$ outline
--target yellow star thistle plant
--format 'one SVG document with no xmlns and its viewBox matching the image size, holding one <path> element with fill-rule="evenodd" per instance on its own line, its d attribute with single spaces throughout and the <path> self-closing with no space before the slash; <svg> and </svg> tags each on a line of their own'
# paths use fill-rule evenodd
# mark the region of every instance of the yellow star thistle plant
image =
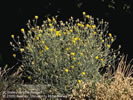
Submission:
<svg viewBox="0 0 133 100">
<path fill-rule="evenodd" d="M 82 12 L 83 20 L 76 18 L 71 17 L 68 21 L 59 21 L 57 16 L 53 17 L 51 16 L 42 22 L 44 23 L 39 26 L 38 20 L 38 16 L 34 16 L 33 21 L 28 21 L 27 25 L 29 29 L 25 28 L 26 29 L 22 28 L 20 34 L 21 32 L 23 41 L 18 38 L 14 38 L 13 33 L 11 36 L 13 42 L 10 42 L 10 44 L 13 48 L 12 56 L 15 58 L 17 53 L 21 53 L 22 59 L 21 57 L 21 62 L 23 66 L 22 77 L 29 79 L 30 83 L 37 84 L 41 84 L 45 86 L 44 92 L 49 94 L 47 90 L 51 91 L 56 90 L 55 94 L 59 94 L 66 95 L 72 93 L 72 89 L 74 89 L 75 85 L 82 82 L 90 81 L 95 80 L 95 82 L 102 81 L 103 77 L 99 71 L 99 69 L 108 66 L 109 64 L 114 66 L 116 65 L 115 60 L 118 61 L 119 56 L 120 55 L 116 52 L 120 50 L 111 50 L 112 44 L 116 38 L 111 32 L 108 32 L 108 22 L 104 22 L 101 18 L 101 20 L 94 19 L 91 15 L 87 15 L 86 12 Z M 109 68 L 107 67 L 106 72 L 109 72 Z"/>
</svg>

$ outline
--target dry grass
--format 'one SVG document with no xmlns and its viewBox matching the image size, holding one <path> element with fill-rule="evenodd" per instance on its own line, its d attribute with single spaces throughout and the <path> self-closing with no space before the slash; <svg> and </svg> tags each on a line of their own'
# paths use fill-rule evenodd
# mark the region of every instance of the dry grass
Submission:
<svg viewBox="0 0 133 100">
<path fill-rule="evenodd" d="M 133 72 L 133 65 L 131 65 L 131 61 L 129 64 L 126 64 L 127 60 L 126 62 L 126 58 L 124 55 L 121 59 L 121 60 L 115 73 L 114 74 L 113 78 L 112 76 L 112 81 L 109 83 L 105 82 L 107 81 L 98 82 L 94 85 L 96 86 L 94 93 L 95 97 L 95 100 L 132 100 L 133 98 L 133 77 L 132 79 L 131 75 Z M 78 89 L 73 90 L 73 99 L 76 100 L 87 100 L 86 97 L 90 98 L 89 97 L 92 91 L 90 87 L 92 86 L 92 82 L 87 82 L 89 83 L 85 83 L 81 84 L 81 86 L 80 88 L 78 84 L 77 87 L 78 85 Z"/>
</svg>

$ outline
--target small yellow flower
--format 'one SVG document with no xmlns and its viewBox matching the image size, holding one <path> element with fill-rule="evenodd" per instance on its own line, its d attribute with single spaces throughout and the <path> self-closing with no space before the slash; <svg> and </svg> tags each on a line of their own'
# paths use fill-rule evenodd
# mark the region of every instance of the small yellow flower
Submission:
<svg viewBox="0 0 133 100">
<path fill-rule="evenodd" d="M 37 35 L 36 40 L 39 40 L 39 37 Z"/>
<path fill-rule="evenodd" d="M 70 28 L 70 32 L 73 32 L 72 28 L 71 30 Z"/>
<path fill-rule="evenodd" d="M 13 57 L 16 58 L 16 54 L 13 54 Z"/>
<path fill-rule="evenodd" d="M 41 70 L 39 67 L 38 69 L 39 73 Z"/>
<path fill-rule="evenodd" d="M 41 41 L 42 44 L 46 43 L 44 42 L 46 41 Z"/>
<path fill-rule="evenodd" d="M 71 16 L 70 19 L 73 19 L 73 16 Z"/>
<path fill-rule="evenodd" d="M 81 27 L 84 28 L 84 26 L 85 25 L 81 24 Z"/>
<path fill-rule="evenodd" d="M 30 29 L 29 31 L 28 29 L 28 33 L 31 33 Z"/>
<path fill-rule="evenodd" d="M 107 47 L 110 48 L 111 47 L 108 43 Z"/>
<path fill-rule="evenodd" d="M 73 52 L 71 52 L 71 55 L 74 56 L 76 54 Z"/>
<path fill-rule="evenodd" d="M 98 59 L 100 57 L 97 56 L 94 58 Z"/>
<path fill-rule="evenodd" d="M 56 31 L 56 30 L 52 28 L 48 30 L 50 30 L 50 32 L 52 32 Z"/>
<path fill-rule="evenodd" d="M 85 17 L 89 19 L 91 17 L 89 15 L 85 15 L 87 16 Z"/>
<path fill-rule="evenodd" d="M 32 26 L 32 30 L 35 30 L 34 26 L 33 28 Z"/>
<path fill-rule="evenodd" d="M 56 31 L 56 36 L 61 36 L 60 31 Z"/>
<path fill-rule="evenodd" d="M 49 50 L 48 46 L 46 45 L 45 44 L 45 49 L 48 50 Z"/>
<path fill-rule="evenodd" d="M 83 72 L 82 71 L 82 75 L 85 75 L 87 73 Z"/>
<path fill-rule="evenodd" d="M 24 49 L 22 48 L 20 48 L 20 52 L 24 52 Z"/>
<path fill-rule="evenodd" d="M 74 38 L 75 41 L 80 40 L 80 39 L 81 38 L 78 37 Z"/>
<path fill-rule="evenodd" d="M 83 56 L 83 53 L 80 53 L 80 56 Z"/>
<path fill-rule="evenodd" d="M 72 65 L 71 67 L 73 70 L 75 66 Z"/>
<path fill-rule="evenodd" d="M 14 38 L 14 35 L 12 33 L 11 37 Z"/>
<path fill-rule="evenodd" d="M 109 33 L 109 37 L 112 37 L 112 35 L 113 34 Z"/>
<path fill-rule="evenodd" d="M 50 27 L 52 27 L 52 24 L 49 24 Z"/>
<path fill-rule="evenodd" d="M 94 35 L 96 35 L 96 32 L 93 32 Z"/>
<path fill-rule="evenodd" d="M 35 16 L 35 19 L 38 19 L 38 16 Z"/>
<path fill-rule="evenodd" d="M 40 50 L 40 54 L 44 53 L 43 52 L 43 50 Z"/>
<path fill-rule="evenodd" d="M 114 42 L 114 39 L 112 37 L 111 42 Z"/>
<path fill-rule="evenodd" d="M 44 30 L 39 30 L 40 33 L 44 32 L 42 31 Z"/>
<path fill-rule="evenodd" d="M 104 61 L 104 59 L 102 58 L 99 60 Z"/>
<path fill-rule="evenodd" d="M 42 35 L 43 34 L 38 34 L 38 37 L 41 37 Z"/>
<path fill-rule="evenodd" d="M 77 23 L 77 26 L 81 26 L 81 24 L 79 23 Z"/>
<path fill-rule="evenodd" d="M 80 64 L 80 62 L 77 63 Z"/>
<path fill-rule="evenodd" d="M 26 77 L 30 80 L 31 80 L 31 76 Z"/>
<path fill-rule="evenodd" d="M 39 27 L 41 26 L 36 26 L 37 29 L 41 28 Z"/>
<path fill-rule="evenodd" d="M 56 22 L 55 18 L 53 16 L 52 20 L 55 22 Z"/>
<path fill-rule="evenodd" d="M 73 56 L 73 60 L 76 60 L 75 56 L 74 58 Z"/>
<path fill-rule="evenodd" d="M 65 68 L 65 72 L 68 72 L 70 70 L 66 69 Z"/>
<path fill-rule="evenodd" d="M 102 40 L 102 43 L 104 43 L 104 40 Z"/>
<path fill-rule="evenodd" d="M 86 15 L 86 12 L 82 12 L 83 15 Z"/>
<path fill-rule="evenodd" d="M 78 83 L 81 83 L 81 80 L 78 80 Z"/>
<path fill-rule="evenodd" d="M 65 36 L 66 34 L 66 32 L 62 32 L 64 33 Z"/>
<path fill-rule="evenodd" d="M 25 31 L 24 28 L 21 28 L 21 32 L 24 32 Z"/>
<path fill-rule="evenodd" d="M 36 64 L 34 63 L 36 62 L 32 61 L 32 65 Z"/>
<path fill-rule="evenodd" d="M 51 20 L 52 19 L 48 18 L 48 22 L 51 22 Z"/>
<path fill-rule="evenodd" d="M 103 66 L 105 66 L 104 62 L 102 65 Z"/>
<path fill-rule="evenodd" d="M 86 24 L 86 27 L 90 28 L 92 27 L 88 24 Z"/>
<path fill-rule="evenodd" d="M 73 40 L 73 44 L 77 43 L 75 42 L 77 41 Z"/>
<path fill-rule="evenodd" d="M 70 48 L 66 48 L 66 51 L 70 50 Z"/>
<path fill-rule="evenodd" d="M 96 25 L 92 25 L 92 28 L 95 29 L 96 27 Z"/>
</svg>

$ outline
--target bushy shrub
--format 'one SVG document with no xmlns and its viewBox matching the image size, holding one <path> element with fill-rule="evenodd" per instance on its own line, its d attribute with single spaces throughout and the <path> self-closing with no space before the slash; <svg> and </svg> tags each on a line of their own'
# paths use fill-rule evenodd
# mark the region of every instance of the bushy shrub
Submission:
<svg viewBox="0 0 133 100">
<path fill-rule="evenodd" d="M 116 38 L 115 36 L 112 36 L 112 34 L 108 32 L 107 27 L 108 29 L 108 23 L 98 19 L 97 19 L 94 24 L 94 19 L 92 16 L 88 15 L 84 12 L 83 13 L 83 19 L 82 21 L 78 20 L 80 19 L 74 20 L 72 16 L 69 20 L 65 22 L 61 21 L 57 21 L 57 17 L 48 18 L 47 20 L 43 21 L 43 24 L 39 26 L 37 24 L 38 16 L 35 16 L 34 20 L 33 21 L 29 21 L 27 25 L 28 26 L 28 30 L 26 32 L 26 30 L 22 28 L 21 31 L 23 34 L 23 38 L 24 38 L 23 42 L 20 42 L 19 37 L 17 40 L 13 34 L 10 36 L 13 38 L 14 42 L 9 43 L 13 46 L 13 51 L 19 51 L 22 55 L 22 60 L 21 60 L 23 68 L 23 77 L 29 79 L 31 83 L 38 84 L 44 84 L 44 87 L 46 87 L 46 91 L 51 90 L 51 91 L 55 91 L 62 94 L 67 94 L 72 93 L 72 90 L 74 86 L 78 83 L 84 82 L 89 80 L 93 80 L 93 82 L 96 82 L 102 79 L 102 76 L 99 71 L 106 69 L 106 71 L 110 70 L 111 66 L 115 67 L 115 61 L 117 61 L 117 57 L 118 55 L 116 51 L 110 48 L 112 44 Z M 16 57 L 16 55 L 14 52 L 13 56 Z"/>
</svg>

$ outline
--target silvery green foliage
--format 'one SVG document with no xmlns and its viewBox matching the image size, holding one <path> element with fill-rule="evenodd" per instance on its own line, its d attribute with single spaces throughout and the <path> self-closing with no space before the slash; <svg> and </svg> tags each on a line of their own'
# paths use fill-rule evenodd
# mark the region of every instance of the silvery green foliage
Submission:
<svg viewBox="0 0 133 100">
<path fill-rule="evenodd" d="M 71 93 L 73 88 L 76 84 L 80 84 L 81 81 L 93 80 L 95 82 L 102 80 L 102 76 L 99 72 L 99 68 L 103 68 L 102 69 L 106 67 L 106 71 L 108 72 L 109 71 L 111 66 L 114 67 L 118 57 L 117 50 L 110 49 L 112 44 L 116 38 L 115 36 L 112 36 L 112 34 L 108 32 L 108 23 L 97 19 L 94 24 L 94 20 L 92 16 L 88 15 L 87 16 L 85 12 L 83 12 L 83 21 L 78 20 L 80 19 L 74 20 L 72 16 L 69 20 L 65 22 L 61 21 L 57 21 L 56 17 L 49 18 L 43 22 L 42 26 L 38 26 L 37 23 L 38 16 L 35 16 L 35 19 L 31 22 L 29 21 L 27 25 L 29 30 L 27 32 L 23 29 L 21 29 L 24 39 L 24 46 L 19 40 L 15 40 L 13 36 L 12 37 L 17 45 L 14 45 L 11 41 L 11 44 L 13 47 L 15 51 L 19 51 L 22 55 L 22 60 L 21 60 L 23 67 L 23 77 L 29 78 L 28 79 L 32 82 L 30 83 L 39 84 L 44 84 L 44 87 L 46 87 L 45 92 L 49 90 L 55 93 L 63 94 L 67 94 Z"/>
</svg>

